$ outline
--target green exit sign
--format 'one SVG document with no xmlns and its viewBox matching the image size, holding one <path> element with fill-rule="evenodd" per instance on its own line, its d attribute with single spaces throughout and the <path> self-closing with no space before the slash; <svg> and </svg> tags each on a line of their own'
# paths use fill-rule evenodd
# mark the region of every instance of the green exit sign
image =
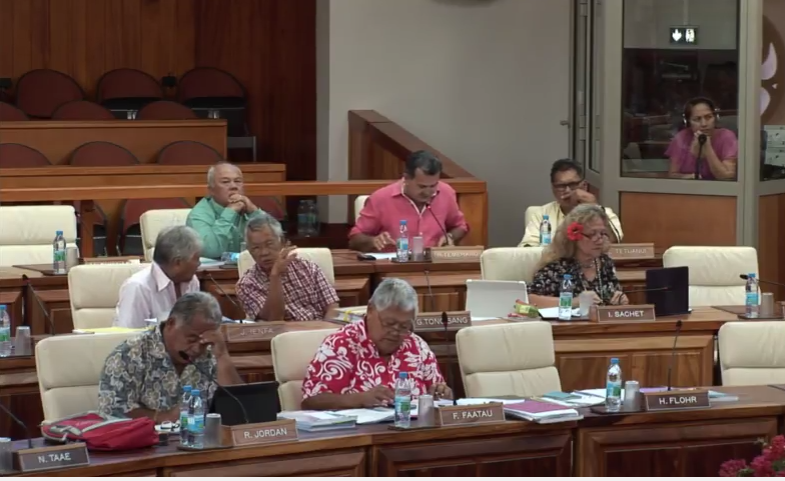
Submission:
<svg viewBox="0 0 785 481">
<path fill-rule="evenodd" d="M 695 26 L 673 26 L 669 28 L 669 40 L 671 44 L 684 45 L 696 45 L 698 42 L 698 28 Z"/>
</svg>

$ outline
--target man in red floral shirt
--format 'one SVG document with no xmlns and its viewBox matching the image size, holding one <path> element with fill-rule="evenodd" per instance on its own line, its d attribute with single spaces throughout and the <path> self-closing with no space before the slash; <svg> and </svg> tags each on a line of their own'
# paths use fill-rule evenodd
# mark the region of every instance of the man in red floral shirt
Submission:
<svg viewBox="0 0 785 481">
<path fill-rule="evenodd" d="M 423 394 L 431 394 L 438 398 L 452 398 L 452 390 L 445 384 L 434 354 L 425 341 L 412 332 L 414 320 L 417 314 L 417 297 L 413 288 L 404 280 L 388 278 L 379 285 L 369 302 L 366 319 L 348 325 L 325 339 L 308 368 L 303 385 L 303 399 L 302 408 L 308 410 L 329 410 L 384 406 L 393 403 L 394 386 L 400 372 L 407 372 L 412 384 L 412 396 L 416 398 Z"/>
</svg>

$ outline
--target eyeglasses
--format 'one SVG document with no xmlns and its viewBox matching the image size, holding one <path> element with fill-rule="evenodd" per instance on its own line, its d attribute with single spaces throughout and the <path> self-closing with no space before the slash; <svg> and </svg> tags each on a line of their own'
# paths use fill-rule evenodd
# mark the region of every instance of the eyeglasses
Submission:
<svg viewBox="0 0 785 481">
<path fill-rule="evenodd" d="M 610 238 L 608 233 L 604 231 L 600 231 L 600 232 L 591 233 L 591 234 L 586 233 L 582 233 L 583 236 L 588 239 L 595 242 L 599 240 L 603 240 L 604 241 Z"/>
<path fill-rule="evenodd" d="M 583 182 L 582 180 L 580 181 L 565 183 L 560 183 L 552 184 L 553 189 L 557 191 L 566 191 L 567 189 L 572 190 L 576 190 L 580 188 Z"/>
</svg>

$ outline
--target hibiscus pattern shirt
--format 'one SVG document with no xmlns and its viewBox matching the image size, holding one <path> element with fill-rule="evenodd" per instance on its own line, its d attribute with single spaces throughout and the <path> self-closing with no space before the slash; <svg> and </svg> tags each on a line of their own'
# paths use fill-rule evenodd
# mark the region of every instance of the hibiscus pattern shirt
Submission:
<svg viewBox="0 0 785 481">
<path fill-rule="evenodd" d="M 303 385 L 303 399 L 326 393 L 342 394 L 367 392 L 377 386 L 382 385 L 394 390 L 396 381 L 400 372 L 407 372 L 412 384 L 412 396 L 417 397 L 428 392 L 431 386 L 444 382 L 435 356 L 425 341 L 415 334 L 409 334 L 397 351 L 386 359 L 382 357 L 373 341 L 367 336 L 366 321 L 362 320 L 348 325 L 325 339 L 308 367 Z"/>
</svg>

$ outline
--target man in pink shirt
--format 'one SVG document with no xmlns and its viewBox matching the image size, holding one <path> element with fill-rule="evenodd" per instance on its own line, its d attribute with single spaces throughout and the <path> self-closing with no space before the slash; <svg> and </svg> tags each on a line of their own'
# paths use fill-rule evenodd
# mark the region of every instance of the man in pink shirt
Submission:
<svg viewBox="0 0 785 481">
<path fill-rule="evenodd" d="M 458 206 L 456 194 L 453 188 L 439 180 L 442 168 L 440 160 L 426 151 L 418 151 L 409 155 L 406 160 L 404 176 L 401 180 L 376 191 L 367 200 L 355 225 L 349 235 L 349 248 L 362 252 L 394 250 L 401 220 L 406 220 L 410 237 L 422 235 L 425 247 L 453 245 L 466 235 L 469 229 L 464 217 Z"/>
</svg>

